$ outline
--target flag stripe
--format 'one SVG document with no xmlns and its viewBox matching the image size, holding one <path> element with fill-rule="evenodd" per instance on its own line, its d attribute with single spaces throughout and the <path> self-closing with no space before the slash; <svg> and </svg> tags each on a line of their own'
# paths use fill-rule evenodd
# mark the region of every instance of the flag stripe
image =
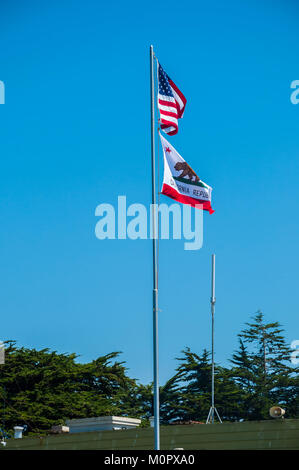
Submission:
<svg viewBox="0 0 299 470">
<path fill-rule="evenodd" d="M 159 108 L 160 110 L 164 108 L 170 108 L 175 111 L 177 112 L 177 107 L 175 103 L 173 103 L 159 99 Z"/>
<path fill-rule="evenodd" d="M 174 189 L 170 186 L 164 183 L 162 189 L 162 194 L 167 196 L 181 203 L 187 204 L 193 206 L 191 207 L 196 207 L 196 205 L 202 205 L 202 207 L 198 207 L 198 209 L 208 210 L 211 215 L 215 211 L 212 209 L 210 201 L 199 200 L 185 195 L 181 194 Z"/>
<path fill-rule="evenodd" d="M 166 129 L 169 136 L 170 135 L 175 135 L 177 132 L 177 128 L 175 127 L 170 127 L 166 126 L 164 127 L 162 126 L 163 131 L 166 132 Z"/>
<path fill-rule="evenodd" d="M 178 117 L 177 113 L 174 113 L 173 111 L 164 110 L 163 115 L 164 116 L 172 117 L 176 119 L 176 122 Z"/>
<path fill-rule="evenodd" d="M 177 117 L 177 113 L 175 108 L 170 107 L 166 106 L 160 106 L 160 109 L 164 111 L 163 115 L 164 114 L 168 112 Z"/>
<path fill-rule="evenodd" d="M 160 122 L 168 124 L 174 123 L 172 124 L 178 125 L 177 116 L 173 116 L 167 115 L 169 114 L 171 113 L 169 113 L 164 116 L 166 117 L 160 120 L 162 121 Z"/>
<path fill-rule="evenodd" d="M 182 104 L 181 106 L 181 110 L 182 114 L 181 116 L 183 116 L 184 111 L 187 101 L 185 97 L 177 87 L 171 79 L 170 82 L 170 83 L 174 93 L 175 98 L 179 101 L 180 100 Z"/>
<path fill-rule="evenodd" d="M 175 127 L 168 124 L 163 124 L 160 126 L 164 129 L 169 129 L 170 131 L 175 129 Z"/>
<path fill-rule="evenodd" d="M 161 128 L 166 134 L 171 135 L 175 135 L 178 131 L 178 123 L 177 119 L 181 118 L 183 115 L 185 107 L 187 101 L 182 93 L 174 83 L 168 76 L 163 69 L 159 63 L 158 66 L 158 106 L 160 113 L 160 122 L 162 123 Z M 170 126 L 171 122 L 174 122 L 174 126 Z"/>
<path fill-rule="evenodd" d="M 177 127 L 175 127 L 163 126 L 162 124 L 161 128 L 165 133 L 166 131 L 168 135 L 175 135 L 177 132 Z"/>
<path fill-rule="evenodd" d="M 160 101 L 164 101 L 168 103 L 172 103 L 173 106 L 177 107 L 175 100 L 173 96 L 170 97 L 166 95 L 158 94 L 159 99 Z"/>
</svg>

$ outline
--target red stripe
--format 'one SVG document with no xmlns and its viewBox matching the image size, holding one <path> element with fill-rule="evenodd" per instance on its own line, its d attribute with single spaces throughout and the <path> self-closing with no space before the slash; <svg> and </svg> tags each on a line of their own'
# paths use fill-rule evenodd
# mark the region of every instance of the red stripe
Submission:
<svg viewBox="0 0 299 470">
<path fill-rule="evenodd" d="M 177 109 L 177 103 L 174 99 L 174 102 L 166 101 L 168 100 L 163 100 L 159 98 L 159 104 L 169 107 L 173 107 L 173 108 Z"/>
<path fill-rule="evenodd" d="M 186 98 L 185 97 L 175 84 L 172 80 L 169 80 L 169 82 L 171 86 L 179 96 L 181 99 L 184 105 L 185 106 L 187 102 Z"/>
<path fill-rule="evenodd" d="M 185 204 L 190 205 L 194 207 L 197 205 L 202 205 L 202 208 L 198 207 L 197 206 L 198 209 L 207 210 L 211 214 L 216 211 L 212 210 L 211 203 L 208 201 L 200 200 L 193 198 L 189 196 L 183 195 L 178 192 L 170 186 L 164 183 L 162 189 L 162 194 L 163 194 L 181 203 Z"/>
<path fill-rule="evenodd" d="M 168 135 L 170 136 L 175 135 L 178 133 L 178 129 L 176 128 L 173 130 L 167 130 L 166 132 L 165 127 L 168 128 L 169 128 L 169 126 L 165 126 L 161 125 L 161 129 Z"/>
<path fill-rule="evenodd" d="M 177 118 L 178 118 L 178 114 L 176 113 L 166 111 L 162 110 L 160 110 L 160 114 L 161 116 L 163 115 L 172 117 Z"/>
<path fill-rule="evenodd" d="M 185 97 L 182 93 L 174 83 L 172 80 L 169 80 L 169 82 L 171 86 L 175 91 L 181 99 L 183 103 L 183 105 L 182 109 L 177 101 L 176 102 L 178 106 L 179 110 L 179 116 L 177 117 L 181 118 L 183 116 L 185 108 L 187 101 Z"/>
<path fill-rule="evenodd" d="M 178 129 L 176 128 L 175 130 L 171 131 L 166 131 L 163 127 L 162 125 L 161 128 L 163 130 L 164 130 L 165 133 L 170 136 L 175 135 L 178 133 Z M 168 127 L 170 126 L 165 126 Z"/>
<path fill-rule="evenodd" d="M 178 126 L 177 124 L 166 120 L 161 117 L 160 116 L 161 125 L 161 129 L 165 129 L 165 127 L 173 127 L 174 129 L 174 130 L 170 132 L 166 132 L 166 134 L 170 135 L 174 135 L 178 133 Z"/>
</svg>

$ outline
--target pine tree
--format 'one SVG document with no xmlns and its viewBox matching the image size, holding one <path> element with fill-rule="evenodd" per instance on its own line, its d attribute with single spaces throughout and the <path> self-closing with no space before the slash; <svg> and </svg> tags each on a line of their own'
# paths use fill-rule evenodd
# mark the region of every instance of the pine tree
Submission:
<svg viewBox="0 0 299 470">
<path fill-rule="evenodd" d="M 182 383 L 181 390 L 182 395 L 181 400 L 181 409 L 178 418 L 182 420 L 205 420 L 209 412 L 211 391 L 211 367 L 208 350 L 204 350 L 202 355 L 200 356 L 190 351 L 190 348 L 186 348 L 182 352 L 184 357 L 177 358 L 181 363 L 177 369 Z"/>
<path fill-rule="evenodd" d="M 232 375 L 241 388 L 244 402 L 243 412 L 245 419 L 252 419 L 256 420 L 269 418 L 269 409 L 271 406 L 278 405 L 285 407 L 292 398 L 293 391 L 292 380 L 292 369 L 289 364 L 290 352 L 283 335 L 283 330 L 278 322 L 267 323 L 265 322 L 263 313 L 259 311 L 255 314 L 251 323 L 246 323 L 247 328 L 243 329 L 239 336 L 240 342 L 240 350 L 234 354 L 231 362 L 233 363 Z"/>
<path fill-rule="evenodd" d="M 211 404 L 211 376 L 212 370 L 209 352 L 204 349 L 202 355 L 198 355 L 187 348 L 182 351 L 183 357 L 177 359 L 182 363 L 177 369 L 178 373 L 178 379 L 181 383 L 180 407 L 177 407 L 178 413 L 178 418 L 182 420 L 192 420 L 205 422 L 207 418 Z M 235 384 L 228 369 L 215 365 L 215 405 L 220 415 L 224 420 L 237 420 L 240 414 L 240 401 L 239 397 L 240 393 L 239 389 Z"/>
<path fill-rule="evenodd" d="M 160 387 L 160 411 L 161 423 L 166 424 L 172 421 L 177 419 L 182 413 L 182 393 L 180 385 L 181 373 L 177 373 L 166 382 L 164 386 Z"/>
<path fill-rule="evenodd" d="M 240 418 L 247 419 L 250 417 L 254 410 L 255 404 L 255 397 L 254 393 L 255 389 L 255 374 L 252 360 L 248 352 L 247 347 L 239 336 L 239 350 L 234 353 L 230 362 L 233 364 L 230 374 L 239 389 L 239 408 Z"/>
</svg>

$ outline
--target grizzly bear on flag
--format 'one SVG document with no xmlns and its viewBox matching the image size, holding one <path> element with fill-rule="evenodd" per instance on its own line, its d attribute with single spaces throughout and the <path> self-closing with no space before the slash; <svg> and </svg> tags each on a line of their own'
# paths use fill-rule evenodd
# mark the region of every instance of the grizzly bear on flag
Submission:
<svg viewBox="0 0 299 470">
<path fill-rule="evenodd" d="M 187 162 L 177 162 L 174 167 L 176 169 L 174 170 L 181 171 L 182 169 L 182 173 L 178 176 L 183 178 L 187 176 L 192 182 L 192 178 L 195 177 L 195 182 L 199 182 L 200 180 L 196 173 L 192 169 L 188 164 Z"/>
</svg>

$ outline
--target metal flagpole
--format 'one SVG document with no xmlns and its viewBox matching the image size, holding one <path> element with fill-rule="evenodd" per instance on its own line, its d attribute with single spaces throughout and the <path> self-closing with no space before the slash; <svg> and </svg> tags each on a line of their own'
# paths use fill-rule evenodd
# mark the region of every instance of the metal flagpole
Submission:
<svg viewBox="0 0 299 470">
<path fill-rule="evenodd" d="M 222 422 L 215 405 L 214 378 L 215 377 L 214 368 L 214 316 L 216 299 L 215 294 L 215 254 L 212 254 L 212 274 L 211 297 L 211 305 L 212 327 L 212 376 L 211 405 L 207 419 L 206 424 L 210 423 L 214 423 L 215 412 L 221 424 Z"/>
<path fill-rule="evenodd" d="M 150 49 L 150 71 L 151 117 L 151 149 L 152 171 L 152 226 L 153 248 L 153 361 L 154 383 L 154 426 L 155 446 L 155 450 L 160 450 L 160 425 L 159 392 L 158 367 L 158 289 L 157 266 L 157 245 L 156 222 L 156 195 L 155 172 L 155 108 L 154 85 L 154 54 L 153 47 L 151 44 Z"/>
</svg>

